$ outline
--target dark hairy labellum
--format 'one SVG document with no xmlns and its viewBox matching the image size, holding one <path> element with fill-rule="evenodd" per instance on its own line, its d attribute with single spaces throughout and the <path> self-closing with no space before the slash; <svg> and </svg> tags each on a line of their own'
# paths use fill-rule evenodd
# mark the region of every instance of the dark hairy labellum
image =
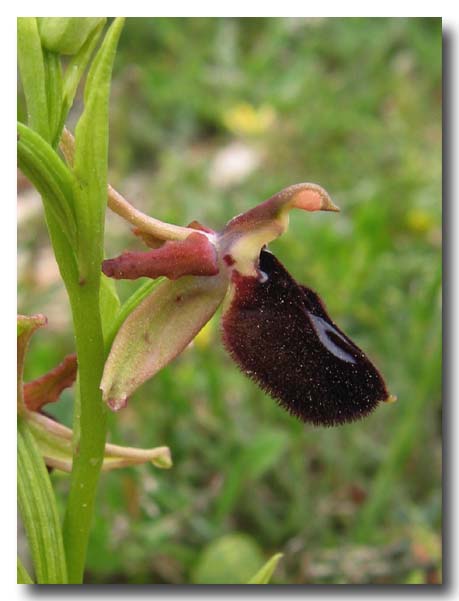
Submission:
<svg viewBox="0 0 459 601">
<path fill-rule="evenodd" d="M 256 382 L 288 411 L 303 421 L 318 425 L 332 426 L 356 420 L 370 413 L 380 401 L 388 400 L 389 396 L 382 376 L 362 351 L 331 320 L 319 296 L 311 290 L 296 283 L 280 262 L 270 252 L 263 250 L 260 255 L 259 269 L 268 277 L 258 278 L 233 272 L 234 293 L 230 305 L 223 318 L 223 340 L 228 351 L 244 372 Z"/>
</svg>

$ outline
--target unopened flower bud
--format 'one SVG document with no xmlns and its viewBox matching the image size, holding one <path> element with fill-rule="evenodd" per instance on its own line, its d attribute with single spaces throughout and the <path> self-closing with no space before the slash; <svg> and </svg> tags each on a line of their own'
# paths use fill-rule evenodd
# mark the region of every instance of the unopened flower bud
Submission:
<svg viewBox="0 0 459 601">
<path fill-rule="evenodd" d="M 75 54 L 79 51 L 90 35 L 101 22 L 105 21 L 105 17 L 44 17 L 38 18 L 39 30 L 43 47 L 50 51 L 66 55 L 71 55 Z"/>
</svg>

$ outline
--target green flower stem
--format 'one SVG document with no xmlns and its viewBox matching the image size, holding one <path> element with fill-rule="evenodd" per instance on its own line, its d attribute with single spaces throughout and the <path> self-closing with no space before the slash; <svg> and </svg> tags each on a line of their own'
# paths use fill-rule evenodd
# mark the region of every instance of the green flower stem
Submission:
<svg viewBox="0 0 459 601">
<path fill-rule="evenodd" d="M 103 257 L 104 226 L 107 192 L 108 137 L 108 111 L 111 75 L 117 44 L 124 22 L 123 18 L 117 18 L 111 25 L 93 62 L 87 78 L 84 97 L 85 107 L 76 128 L 75 157 L 73 168 L 75 204 L 78 230 L 79 283 L 68 286 L 72 310 L 79 371 L 78 386 L 80 403 L 75 405 L 74 431 L 79 433 L 74 451 L 71 483 L 64 522 L 64 544 L 68 562 L 69 582 L 73 584 L 82 583 L 87 549 L 95 501 L 96 490 L 102 466 L 107 427 L 106 411 L 99 388 L 105 360 L 103 321 L 100 308 L 101 264 Z M 106 302 L 110 297 L 105 295 L 105 310 L 109 309 Z"/>
<path fill-rule="evenodd" d="M 107 426 L 106 409 L 102 402 L 99 386 L 102 375 L 105 355 L 99 306 L 99 297 L 98 282 L 88 281 L 84 285 L 79 287 L 71 297 L 79 372 L 79 389 L 81 402 L 79 408 L 79 415 L 75 415 L 75 421 L 79 422 L 80 436 L 75 450 L 70 489 L 64 523 L 64 542 L 67 558 L 69 583 L 78 584 L 82 582 L 88 542 L 94 508 L 96 490 L 102 465 Z"/>
<path fill-rule="evenodd" d="M 106 411 L 99 388 L 106 354 L 104 344 L 103 329 L 119 306 L 116 294 L 105 281 L 101 290 L 101 264 L 103 257 L 104 223 L 107 195 L 108 115 L 111 75 L 117 44 L 124 20 L 118 17 L 112 23 L 92 64 L 86 81 L 83 113 L 76 128 L 75 163 L 70 170 L 58 156 L 51 144 L 56 141 L 83 71 L 92 53 L 103 26 L 103 21 L 71 64 L 63 81 L 59 59 L 51 52 L 42 52 L 36 19 L 19 19 L 19 60 L 29 118 L 29 127 L 19 124 L 19 165 L 34 184 L 42 196 L 49 233 L 61 274 L 64 280 L 71 304 L 78 361 L 78 402 L 75 406 L 74 425 L 75 441 L 70 488 L 64 521 L 63 545 L 67 559 L 69 582 L 76 585 L 82 582 L 97 485 L 102 465 L 107 426 Z M 46 555 L 46 545 L 40 545 L 36 554 L 43 565 L 39 581 L 45 583 L 56 582 L 51 556 Z M 29 519 L 30 529 L 34 533 L 34 521 Z"/>
</svg>

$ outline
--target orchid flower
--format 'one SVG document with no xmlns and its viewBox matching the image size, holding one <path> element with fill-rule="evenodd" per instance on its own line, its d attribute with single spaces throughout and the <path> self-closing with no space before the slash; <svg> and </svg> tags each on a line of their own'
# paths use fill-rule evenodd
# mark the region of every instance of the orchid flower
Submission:
<svg viewBox="0 0 459 601">
<path fill-rule="evenodd" d="M 44 413 L 42 409 L 46 404 L 58 401 L 63 390 L 73 385 L 77 375 L 77 358 L 75 354 L 66 356 L 60 364 L 42 376 L 28 383 L 23 382 L 24 363 L 29 341 L 34 332 L 47 324 L 47 318 L 41 314 L 29 316 L 19 315 L 17 319 L 17 361 L 18 365 L 17 380 L 17 400 L 18 416 L 27 422 L 47 466 L 66 472 L 72 472 L 73 448 L 76 442 L 73 431 Z M 164 446 L 148 449 L 133 448 L 106 443 L 101 468 L 105 471 L 149 462 L 158 468 L 167 469 L 173 466 L 169 448 Z"/>
<path fill-rule="evenodd" d="M 118 331 L 106 363 L 101 385 L 105 402 L 114 410 L 124 407 L 129 396 L 143 383 L 172 361 L 193 339 L 222 303 L 222 336 L 224 345 L 240 369 L 289 412 L 305 422 L 329 426 L 355 420 L 371 412 L 379 402 L 396 400 L 387 391 L 383 378 L 369 359 L 333 322 L 319 296 L 310 289 L 297 283 L 266 246 L 287 230 L 290 209 L 339 211 L 324 189 L 314 184 L 302 183 L 288 187 L 259 205 L 229 221 L 221 231 L 216 232 L 194 222 L 187 228 L 164 224 L 142 214 L 109 188 L 109 206 L 137 227 L 135 231 L 152 250 L 145 252 L 129 252 L 103 262 L 102 269 L 105 275 L 116 279 L 157 278 L 162 276 L 166 278 L 131 312 Z"/>
</svg>

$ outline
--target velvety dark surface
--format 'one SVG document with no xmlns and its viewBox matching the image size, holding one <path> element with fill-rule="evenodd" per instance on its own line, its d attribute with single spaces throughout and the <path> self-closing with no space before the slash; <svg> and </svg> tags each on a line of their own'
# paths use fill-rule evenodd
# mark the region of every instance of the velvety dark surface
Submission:
<svg viewBox="0 0 459 601">
<path fill-rule="evenodd" d="M 262 251 L 260 257 L 260 268 L 267 276 L 266 282 L 234 273 L 235 294 L 223 321 L 223 337 L 225 345 L 242 370 L 253 379 L 288 411 L 304 421 L 319 425 L 333 425 L 356 420 L 371 412 L 379 402 L 389 397 L 382 376 L 366 356 L 336 325 L 329 316 L 319 296 L 311 290 L 296 283 L 280 262 L 270 252 Z"/>
</svg>

